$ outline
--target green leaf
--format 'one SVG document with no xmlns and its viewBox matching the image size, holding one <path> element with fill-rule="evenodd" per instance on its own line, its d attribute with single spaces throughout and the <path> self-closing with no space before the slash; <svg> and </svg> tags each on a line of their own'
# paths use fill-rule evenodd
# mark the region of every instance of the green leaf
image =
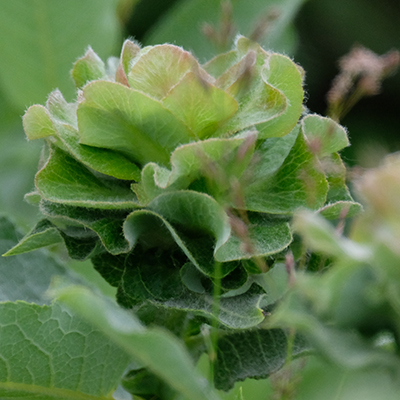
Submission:
<svg viewBox="0 0 400 400">
<path fill-rule="evenodd" d="M 61 5 L 56 2 L 48 2 L 44 0 L 27 4 L 21 0 L 10 2 L 3 2 L 0 23 L 2 31 L 0 38 L 0 52 L 6 61 L 0 64 L 0 79 L 1 85 L 5 90 L 10 101 L 21 110 L 32 103 L 44 103 L 49 92 L 57 87 L 69 98 L 75 94 L 75 90 L 71 81 L 69 73 L 73 62 L 81 55 L 83 49 L 90 45 L 104 58 L 112 53 L 119 36 L 119 24 L 116 13 L 116 1 L 100 0 L 95 5 L 77 0 L 73 0 Z"/>
<path fill-rule="evenodd" d="M 156 328 L 146 329 L 138 322 L 132 314 L 122 310 L 110 302 L 106 302 L 86 289 L 77 286 L 61 290 L 59 299 L 103 332 L 112 341 L 122 348 L 132 357 L 164 380 L 189 400 L 218 400 L 217 395 L 196 372 L 190 357 L 177 339 L 169 333 Z"/>
<path fill-rule="evenodd" d="M 142 204 L 146 205 L 153 199 L 167 190 L 171 191 L 181 189 L 187 189 L 192 182 L 202 177 L 206 178 L 208 183 L 207 190 L 212 193 L 215 198 L 222 203 L 228 202 L 232 204 L 232 179 L 240 179 L 249 163 L 254 150 L 256 137 L 254 132 L 248 132 L 247 136 L 239 138 L 211 139 L 201 141 L 180 146 L 171 154 L 171 171 L 152 163 L 147 164 L 143 169 L 140 183 L 134 186 L 135 190 Z"/>
<path fill-rule="evenodd" d="M 311 149 L 320 159 L 330 154 L 337 152 L 345 147 L 349 146 L 349 141 L 347 135 L 347 133 L 343 127 L 331 119 L 319 116 L 320 115 L 308 115 L 302 119 L 301 124 L 302 130 L 307 140 L 308 144 Z"/>
<path fill-rule="evenodd" d="M 117 83 L 102 81 L 95 81 L 85 86 L 83 90 L 84 99 L 78 106 L 78 119 L 80 143 L 92 146 L 115 150 L 120 152 L 133 161 L 142 164 L 153 161 L 168 166 L 170 154 L 178 145 L 186 143 L 195 138 L 188 128 L 160 103 L 144 94 Z"/>
<path fill-rule="evenodd" d="M 248 228 L 248 238 L 251 248 L 249 253 L 243 246 L 243 237 L 242 239 L 232 234 L 227 242 L 216 251 L 215 257 L 217 261 L 225 262 L 230 261 L 244 259 L 249 259 L 253 257 L 264 257 L 284 250 L 292 241 L 292 236 L 288 221 L 276 219 L 278 220 L 271 219 L 266 216 L 258 215 L 252 215 L 250 218 L 250 224 Z"/>
<path fill-rule="evenodd" d="M 173 87 L 162 101 L 163 105 L 188 126 L 197 138 L 202 139 L 213 136 L 220 126 L 236 112 L 238 105 L 234 98 L 224 91 L 202 79 L 201 77 L 192 72 L 188 72 L 177 85 Z"/>
<path fill-rule="evenodd" d="M 106 72 L 104 63 L 94 51 L 89 47 L 84 56 L 76 61 L 72 70 L 71 74 L 74 81 L 77 89 L 81 89 L 88 81 L 97 80 L 106 78 Z"/>
<path fill-rule="evenodd" d="M 346 185 L 346 169 L 340 157 L 337 153 L 334 153 L 322 159 L 322 164 L 326 172 L 329 188 L 327 195 L 326 203 L 323 207 L 319 209 L 319 213 L 326 219 L 334 219 L 347 217 L 349 218 L 358 214 L 363 210 L 362 205 L 354 201 Z"/>
<path fill-rule="evenodd" d="M 177 85 L 189 71 L 198 69 L 198 63 L 191 53 L 173 45 L 167 44 L 157 46 L 144 48 L 134 60 L 128 75 L 128 81 L 130 86 L 134 89 L 144 93 L 158 100 L 161 100 L 166 97 L 173 87 Z"/>
<path fill-rule="evenodd" d="M 293 133 L 297 138 L 294 144 L 282 165 L 271 175 L 272 166 L 270 162 L 260 163 L 260 167 L 256 176 L 244 187 L 246 208 L 249 210 L 280 214 L 287 214 L 291 213 L 300 207 L 304 207 L 316 209 L 322 206 L 325 202 L 328 189 L 328 184 L 324 174 L 319 168 L 317 160 L 309 150 L 305 142 L 304 137 L 297 126 Z M 283 141 L 283 147 L 280 152 L 283 156 L 287 151 L 287 142 Z M 263 157 L 262 151 L 260 156 Z"/>
<path fill-rule="evenodd" d="M 64 204 L 53 203 L 46 201 L 42 201 L 40 205 L 41 212 L 48 217 L 55 221 L 59 219 L 63 222 L 73 225 L 77 223 L 95 232 L 99 237 L 102 244 L 108 252 L 114 255 L 127 252 L 131 249 L 123 234 L 122 227 L 123 221 L 126 215 L 126 211 L 110 210 L 106 212 L 102 210 L 68 206 Z"/>
<path fill-rule="evenodd" d="M 50 136 L 55 136 L 56 132 L 48 111 L 44 106 L 38 105 L 30 106 L 24 115 L 23 122 L 24 128 L 26 135 L 29 140 L 44 138 Z"/>
<path fill-rule="evenodd" d="M 11 301 L 22 300 L 42 304 L 47 304 L 50 300 L 45 294 L 50 284 L 53 275 L 70 276 L 65 266 L 45 252 L 40 250 L 35 253 L 35 258 L 31 255 L 23 254 L 17 255 L 13 257 L 0 257 L 0 273 L 1 277 L 0 284 L 0 301 Z M 11 248 L 15 248 L 18 242 L 23 236 L 11 222 L 8 218 L 0 215 L 0 255 L 4 253 Z"/>
<path fill-rule="evenodd" d="M 255 329 L 248 331 L 222 334 L 218 339 L 217 359 L 215 365 L 215 385 L 217 389 L 227 391 L 231 389 L 236 381 L 242 381 L 249 377 L 258 379 L 265 378 L 269 375 L 279 370 L 283 365 L 287 357 L 288 345 L 287 346 L 288 338 L 285 332 L 280 329 Z M 293 350 L 292 355 L 296 355 L 308 347 L 302 338 L 296 337 Z"/>
<path fill-rule="evenodd" d="M 334 227 L 319 215 L 309 211 L 303 210 L 302 212 L 297 212 L 294 218 L 293 225 L 294 230 L 302 235 L 303 238 L 308 247 L 315 251 L 321 252 L 327 255 L 337 257 L 346 260 L 351 260 L 365 262 L 371 257 L 372 253 L 368 246 L 354 242 L 347 238 L 339 236 L 335 231 Z"/>
<path fill-rule="evenodd" d="M 50 221 L 46 220 L 40 220 L 30 233 L 20 240 L 18 244 L 4 254 L 2 256 L 13 256 L 18 254 L 22 254 L 28 252 L 44 247 L 62 242 L 62 237 L 57 229 Z"/>
<path fill-rule="evenodd" d="M 279 54 L 272 54 L 267 60 L 267 66 L 261 70 L 261 74 L 264 81 L 269 83 L 273 87 L 283 93 L 286 99 L 286 108 L 284 112 L 267 122 L 261 124 L 257 126 L 261 138 L 277 136 L 283 136 L 292 131 L 297 123 L 303 110 L 303 100 L 304 94 L 302 86 L 303 84 L 303 76 L 297 65 L 287 57 Z"/>
<path fill-rule="evenodd" d="M 264 68 L 263 63 L 268 63 L 268 59 L 273 56 L 268 56 L 261 50 L 257 61 L 257 55 L 252 49 L 240 61 L 229 69 L 217 80 L 216 84 L 225 89 L 237 99 L 239 103 L 239 108 L 236 114 L 221 128 L 220 132 L 236 132 L 250 127 L 254 125 L 258 128 L 262 128 L 266 122 L 279 117 L 288 108 L 286 96 L 271 84 L 269 79 L 265 79 L 260 73 Z M 267 135 L 261 130 L 261 138 L 273 136 L 283 136 L 283 134 L 276 134 L 272 129 Z"/>
<path fill-rule="evenodd" d="M 210 196 L 205 194 L 192 191 L 177 191 L 158 196 L 149 204 L 148 208 L 154 211 L 162 216 L 172 224 L 180 227 L 190 232 L 192 230 L 200 233 L 212 235 L 216 239 L 215 248 L 216 250 L 226 242 L 230 233 L 230 228 L 228 218 L 222 207 Z M 179 213 L 175 212 L 179 209 Z"/>
<path fill-rule="evenodd" d="M 2 339 L 0 345 L 0 398 L 37 398 L 49 400 L 68 400 L 72 398 L 105 400 L 112 398 L 111 394 L 116 388 L 130 358 L 100 332 L 56 303 L 51 306 L 41 306 L 20 302 L 14 303 L 0 303 L 0 334 Z"/>
<path fill-rule="evenodd" d="M 159 196 L 149 205 L 149 209 L 155 211 L 143 210 L 136 210 L 128 216 L 124 223 L 124 234 L 132 248 L 139 242 L 146 248 L 155 248 L 166 249 L 175 244 L 196 267 L 204 274 L 212 277 L 214 273 L 214 265 L 213 252 L 228 239 L 230 230 L 226 215 L 220 206 L 212 198 L 205 194 L 189 191 L 180 191 L 163 194 Z M 232 265 L 222 264 L 222 277 L 232 271 Z M 176 209 L 180 209 L 180 213 L 175 213 Z"/>
<path fill-rule="evenodd" d="M 29 140 L 52 136 L 57 140 L 55 144 L 61 148 L 71 153 L 74 157 L 85 165 L 101 173 L 121 179 L 128 180 L 139 180 L 140 176 L 140 172 L 138 167 L 127 159 L 123 155 L 107 149 L 95 148 L 79 144 L 79 135 L 74 126 L 77 126 L 76 115 L 76 108 L 74 104 L 67 103 L 59 91 L 55 91 L 50 94 L 47 104 L 47 110 L 44 106 L 36 105 L 32 106 L 28 109 L 23 118 L 24 130 Z"/>
<path fill-rule="evenodd" d="M 218 313 L 218 321 L 229 328 L 236 329 L 247 329 L 255 327 L 264 320 L 264 315 L 261 308 L 261 303 L 266 295 L 256 287 L 258 286 L 253 286 L 250 290 L 240 295 L 228 298 L 221 298 Z M 201 294 L 187 291 L 183 293 L 181 297 L 168 300 L 159 304 L 166 307 L 173 308 L 190 312 L 206 317 L 213 320 L 215 317 L 213 304 L 214 300 L 213 296 L 208 294 Z"/>
<path fill-rule="evenodd" d="M 84 207 L 108 209 L 127 209 L 136 207 L 135 197 L 129 188 L 119 182 L 100 178 L 96 176 L 89 170 L 65 152 L 53 146 L 49 159 L 43 168 L 37 173 L 35 182 L 37 190 L 43 198 L 52 202 Z"/>
<path fill-rule="evenodd" d="M 296 400 L 319 400 L 322 398 L 326 400 L 348 399 L 357 400 L 373 400 L 378 399 L 393 400 L 397 399 L 399 390 L 398 380 L 393 378 L 393 372 L 389 370 L 375 367 L 352 371 L 335 365 L 318 358 L 311 357 L 307 359 L 306 367 L 302 371 L 301 376 L 301 380 L 296 387 Z"/>
</svg>

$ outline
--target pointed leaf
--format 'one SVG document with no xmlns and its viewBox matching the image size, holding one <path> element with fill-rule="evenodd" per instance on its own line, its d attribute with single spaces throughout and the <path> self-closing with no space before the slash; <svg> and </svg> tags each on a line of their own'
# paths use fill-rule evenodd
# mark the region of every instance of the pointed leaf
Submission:
<svg viewBox="0 0 400 400">
<path fill-rule="evenodd" d="M 2 256 L 13 256 L 18 254 L 22 254 L 28 252 L 44 247 L 58 243 L 62 242 L 62 237 L 57 229 L 50 221 L 46 220 L 40 220 L 36 225 L 33 230 L 20 240 L 18 244 L 4 254 Z"/>
<path fill-rule="evenodd" d="M 7 258 L 0 257 L 0 302 L 21 300 L 41 304 L 46 304 L 50 303 L 50 299 L 45 294 L 49 286 L 54 275 L 66 276 L 71 277 L 65 266 L 42 250 L 37 250 L 34 257 L 29 254 L 22 254 Z M 9 220 L 5 217 L 0 217 L 0 255 L 1 255 L 11 248 L 15 247 L 19 241 L 23 236 Z"/>
<path fill-rule="evenodd" d="M 188 128 L 160 103 L 144 94 L 117 83 L 102 81 L 96 81 L 85 86 L 83 90 L 84 99 L 78 106 L 78 119 L 80 142 L 91 146 L 115 150 L 120 152 L 133 161 L 142 164 L 152 161 L 158 162 L 168 166 L 170 154 L 178 145 L 191 141 L 194 137 Z"/>
</svg>

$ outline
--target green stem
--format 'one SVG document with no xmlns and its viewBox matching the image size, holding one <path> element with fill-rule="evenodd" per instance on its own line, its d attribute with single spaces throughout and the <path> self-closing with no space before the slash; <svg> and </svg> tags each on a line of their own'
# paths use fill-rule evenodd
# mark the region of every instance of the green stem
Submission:
<svg viewBox="0 0 400 400">
<path fill-rule="evenodd" d="M 217 359 L 218 333 L 218 328 L 219 322 L 218 320 L 220 308 L 221 282 L 221 262 L 215 262 L 214 288 L 213 297 L 213 304 L 212 311 L 214 318 L 212 323 L 211 336 L 211 351 L 209 356 L 210 358 L 210 377 L 211 382 L 214 382 L 215 363 Z"/>
</svg>

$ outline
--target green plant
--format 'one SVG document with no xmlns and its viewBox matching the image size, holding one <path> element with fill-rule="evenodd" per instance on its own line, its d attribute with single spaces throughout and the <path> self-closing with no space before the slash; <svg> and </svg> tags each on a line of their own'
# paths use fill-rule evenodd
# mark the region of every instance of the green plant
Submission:
<svg viewBox="0 0 400 400">
<path fill-rule="evenodd" d="M 117 302 L 129 312 L 81 287 L 65 287 L 58 282 L 57 297 L 98 328 L 103 335 L 97 343 L 115 343 L 123 350 L 105 349 L 117 359 L 115 376 L 104 376 L 116 362 L 99 353 L 89 364 L 98 366 L 98 360 L 104 357 L 101 385 L 86 384 L 84 379 L 69 386 L 54 380 L 54 371 L 43 373 L 42 387 L 55 389 L 49 395 L 65 398 L 89 395 L 109 398 L 111 388 L 117 384 L 131 357 L 136 361 L 122 382 L 127 391 L 143 398 L 173 399 L 180 393 L 188 399 L 217 399 L 219 395 L 199 378 L 192 364 L 207 352 L 210 362 L 210 378 L 216 389 L 229 390 L 238 381 L 251 377 L 262 378 L 274 373 L 296 356 L 308 352 L 320 325 L 307 325 L 310 318 L 305 311 L 292 321 L 292 309 L 302 304 L 302 300 L 291 301 L 299 291 L 294 269 L 317 271 L 327 268 L 338 255 L 316 245 L 313 253 L 293 231 L 290 220 L 297 209 L 305 208 L 327 219 L 341 221 L 358 213 L 362 206 L 353 200 L 345 183 L 345 168 L 337 152 L 348 145 L 347 131 L 331 119 L 308 113 L 303 104 L 303 70 L 288 57 L 267 51 L 244 37 L 238 37 L 232 50 L 200 65 L 193 55 L 173 45 L 141 47 L 131 41 L 125 41 L 120 59 L 111 58 L 105 65 L 91 49 L 75 63 L 72 73 L 78 92 L 76 103 L 67 103 L 59 91 L 51 93 L 45 106 L 34 105 L 27 110 L 23 122 L 28 139 L 46 138 L 40 169 L 35 178 L 35 191 L 26 196 L 27 201 L 38 205 L 44 217 L 31 232 L 5 253 L 29 265 L 26 252 L 63 242 L 71 258 L 81 260 L 90 259 L 96 269 L 117 291 Z M 55 320 L 60 325 L 74 318 L 61 306 L 31 306 L 24 303 L 5 303 L 3 327 L 14 326 L 27 333 L 35 323 L 41 330 Z M 35 390 L 10 367 L 4 380 L 14 383 L 2 388 L 8 393 Z M 89 342 L 90 328 L 80 321 L 83 327 L 78 336 Z M 16 234 L 7 221 L 4 240 Z M 297 219 L 294 226 L 307 237 L 308 232 Z M 92 351 L 83 345 L 78 357 L 84 365 L 83 353 Z M 49 336 L 69 335 L 60 328 Z M 41 349 L 44 341 L 30 339 Z M 327 237 L 321 227 L 319 241 Z M 26 313 L 27 319 L 14 317 L 19 313 Z M 281 307 L 275 313 L 275 307 L 284 296 Z M 64 351 L 69 354 L 71 344 L 65 344 Z M 30 371 L 32 380 L 38 379 L 35 371 Z M 335 245 L 334 235 L 325 240 Z M 10 341 L 13 335 L 6 330 L 5 336 Z M 49 348 L 42 352 L 54 358 Z M 25 361 L 16 363 L 18 370 Z"/>
</svg>

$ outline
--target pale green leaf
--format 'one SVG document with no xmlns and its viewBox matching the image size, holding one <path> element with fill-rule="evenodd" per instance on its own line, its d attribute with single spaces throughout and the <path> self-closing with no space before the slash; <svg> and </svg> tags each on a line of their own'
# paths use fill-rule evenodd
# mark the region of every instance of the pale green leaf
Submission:
<svg viewBox="0 0 400 400">
<path fill-rule="evenodd" d="M 188 188 L 191 183 L 202 176 L 206 178 L 208 183 L 207 190 L 212 193 L 215 198 L 224 202 L 232 202 L 232 179 L 239 179 L 248 165 L 254 150 L 256 136 L 254 132 L 248 132 L 247 136 L 239 138 L 210 139 L 180 146 L 171 154 L 171 171 L 150 162 L 143 168 L 141 182 L 135 186 L 135 190 L 142 204 L 146 205 L 157 196 L 167 190 L 169 191 Z"/>
<path fill-rule="evenodd" d="M 96 53 L 89 47 L 84 56 L 78 59 L 75 63 L 71 72 L 72 77 L 75 83 L 76 88 L 80 89 L 88 82 L 93 80 L 106 79 L 106 72 L 104 63 Z"/>
<path fill-rule="evenodd" d="M 198 69 L 198 63 L 191 53 L 173 45 L 167 44 L 157 46 L 144 48 L 132 62 L 128 76 L 129 85 L 134 89 L 142 92 L 158 100 L 161 100 L 168 95 L 172 88 L 176 86 L 189 71 Z"/>
<path fill-rule="evenodd" d="M 79 144 L 79 135 L 75 127 L 77 125 L 76 116 L 76 108 L 73 104 L 67 103 L 59 91 L 55 91 L 51 93 L 47 102 L 47 110 L 44 106 L 36 105 L 32 106 L 28 109 L 23 118 L 24 129 L 27 136 L 30 140 L 52 136 L 57 146 L 68 152 L 85 165 L 101 173 L 121 179 L 130 180 L 138 180 L 140 177 L 140 172 L 138 167 L 121 154 L 107 149 L 95 148 Z"/>
<path fill-rule="evenodd" d="M 199 76 L 192 72 L 188 72 L 181 80 L 178 84 L 173 87 L 162 101 L 163 105 L 168 108 L 171 112 L 186 124 L 193 132 L 197 138 L 202 139 L 213 136 L 220 126 L 236 112 L 238 105 L 234 98 L 224 91 L 206 81 Z"/>
<path fill-rule="evenodd" d="M 349 260 L 360 261 L 367 261 L 372 255 L 371 250 L 367 246 L 354 242 L 347 238 L 339 236 L 332 225 L 319 215 L 309 211 L 304 210 L 295 214 L 293 225 L 295 231 L 301 234 L 307 245 L 308 246 L 315 251 L 323 252 L 325 254 Z"/>
<path fill-rule="evenodd" d="M 159 102 L 142 93 L 117 83 L 102 81 L 95 81 L 85 86 L 83 90 L 84 99 L 78 106 L 78 119 L 80 143 L 92 146 L 115 150 L 120 152 L 133 161 L 142 164 L 152 161 L 165 165 L 169 163 L 170 154 L 178 145 L 186 143 L 194 139 L 193 133 L 179 120 Z"/>
<path fill-rule="evenodd" d="M 330 154 L 337 152 L 345 147 L 349 146 L 349 141 L 347 135 L 347 133 L 343 127 L 331 119 L 316 115 L 307 115 L 301 122 L 302 130 L 312 151 L 320 158 L 322 158 Z"/>
<path fill-rule="evenodd" d="M 106 302 L 93 294 L 88 290 L 78 286 L 62 290 L 58 298 L 99 329 L 115 343 L 123 349 L 131 356 L 159 376 L 189 400 L 217 400 L 218 397 L 208 384 L 196 373 L 193 363 L 183 347 L 172 334 L 156 328 L 144 329 L 132 314 L 122 310 L 110 302 Z"/>
<path fill-rule="evenodd" d="M 260 133 L 260 138 L 279 136 L 283 136 L 290 132 L 296 125 L 300 117 L 303 110 L 303 100 L 304 94 L 302 86 L 303 84 L 303 76 L 297 65 L 287 57 L 279 54 L 272 54 L 267 60 L 267 65 L 262 69 L 261 73 L 263 80 L 273 87 L 281 92 L 286 97 L 286 108 L 283 113 L 267 122 L 258 125 L 257 128 Z"/>
<path fill-rule="evenodd" d="M 110 400 L 129 361 L 129 357 L 100 332 L 57 303 L 50 306 L 41 306 L 21 302 L 13 303 L 0 303 L 0 334 L 2 339 L 0 345 L 0 397 L 4 399 L 15 398 L 19 399 L 26 398 L 52 400 L 88 399 Z"/>
</svg>

